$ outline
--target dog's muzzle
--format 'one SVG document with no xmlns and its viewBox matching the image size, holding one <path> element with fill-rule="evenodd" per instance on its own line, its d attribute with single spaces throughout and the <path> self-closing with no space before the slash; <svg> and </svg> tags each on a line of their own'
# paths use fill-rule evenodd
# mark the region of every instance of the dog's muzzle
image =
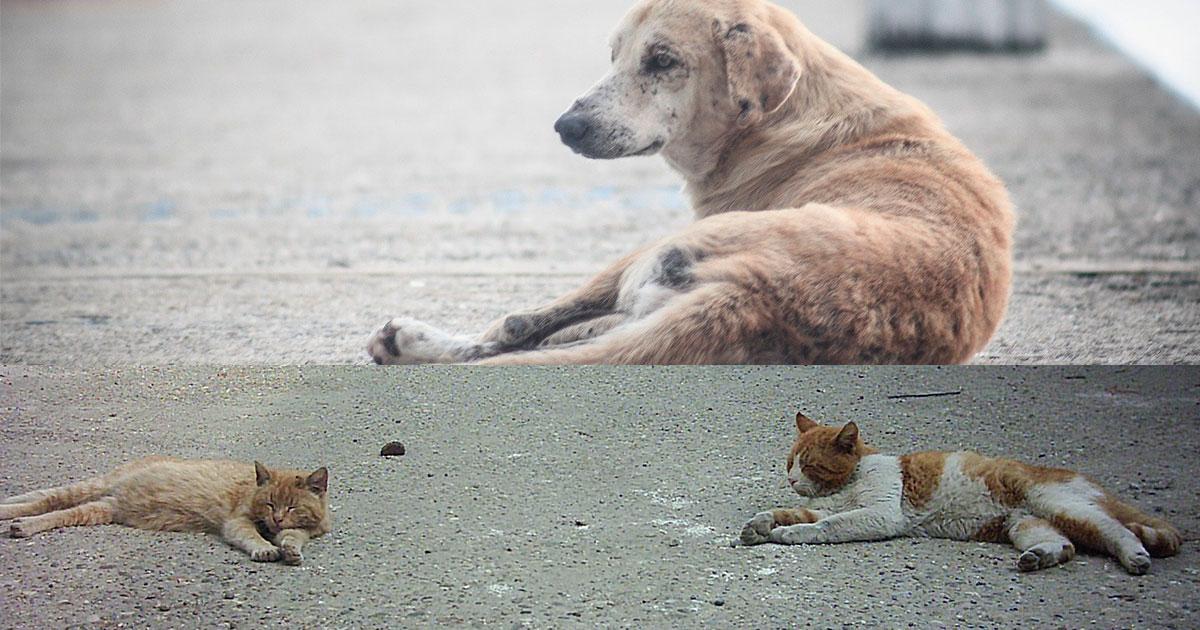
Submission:
<svg viewBox="0 0 1200 630">
<path fill-rule="evenodd" d="M 590 117 L 586 114 L 571 110 L 559 117 L 554 126 L 555 131 L 559 134 L 562 142 L 576 152 L 583 153 L 590 143 L 590 138 L 593 134 L 593 123 Z"/>
<path fill-rule="evenodd" d="M 592 159 L 612 159 L 635 155 L 647 155 L 653 153 L 663 146 L 663 142 L 657 140 L 645 146 L 636 146 L 633 132 L 626 127 L 608 122 L 593 109 L 578 103 L 557 119 L 554 128 L 562 141 L 576 153 Z"/>
</svg>

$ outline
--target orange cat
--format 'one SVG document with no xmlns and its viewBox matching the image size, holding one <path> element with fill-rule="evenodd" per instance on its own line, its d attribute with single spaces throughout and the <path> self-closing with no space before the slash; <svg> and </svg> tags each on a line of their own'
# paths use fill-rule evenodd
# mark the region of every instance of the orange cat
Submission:
<svg viewBox="0 0 1200 630">
<path fill-rule="evenodd" d="M 1182 543 L 1180 533 L 1167 522 L 1144 514 L 1114 497 L 1089 478 L 1068 470 L 1033 466 L 1010 460 L 995 459 L 968 452 L 923 452 L 896 457 L 879 454 L 862 442 L 854 422 L 839 428 L 821 426 L 799 413 L 796 422 L 799 433 L 787 461 L 788 480 L 794 491 L 807 499 L 802 509 L 780 509 L 758 513 L 743 529 L 740 540 L 745 544 L 774 543 L 791 544 L 881 540 L 901 536 L 923 536 L 1011 543 L 1021 552 L 1017 568 L 1027 572 L 1064 563 L 1074 557 L 1075 545 L 1114 556 L 1131 574 L 1145 574 L 1151 558 L 1175 555 Z"/>
<path fill-rule="evenodd" d="M 247 552 L 254 561 L 269 562 L 281 559 L 288 564 L 301 564 L 303 545 L 310 539 L 331 531 L 327 499 L 328 470 L 323 467 L 311 473 L 289 470 L 271 470 L 256 461 L 253 465 L 236 461 L 188 460 L 164 457 L 148 457 L 120 467 L 106 475 L 65 486 L 31 492 L 0 501 L 0 520 L 20 518 L 11 524 L 10 536 L 25 537 L 59 527 L 116 523 L 147 530 L 204 532 L 219 533 L 228 543 Z"/>
</svg>

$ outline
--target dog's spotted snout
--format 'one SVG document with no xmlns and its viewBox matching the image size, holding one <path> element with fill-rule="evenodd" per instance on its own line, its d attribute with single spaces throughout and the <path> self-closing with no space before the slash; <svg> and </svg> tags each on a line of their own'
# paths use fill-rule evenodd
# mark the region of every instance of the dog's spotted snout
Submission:
<svg viewBox="0 0 1200 630">
<path fill-rule="evenodd" d="M 591 131 L 591 123 L 587 116 L 573 111 L 569 111 L 561 116 L 555 123 L 554 128 L 559 135 L 563 143 L 573 148 L 578 147 Z"/>
</svg>

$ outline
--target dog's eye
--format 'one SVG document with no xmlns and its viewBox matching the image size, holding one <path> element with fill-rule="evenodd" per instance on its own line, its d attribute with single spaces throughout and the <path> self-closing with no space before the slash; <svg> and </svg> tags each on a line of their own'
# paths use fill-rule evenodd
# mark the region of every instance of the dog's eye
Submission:
<svg viewBox="0 0 1200 630">
<path fill-rule="evenodd" d="M 676 60 L 667 53 L 659 53 L 652 58 L 652 64 L 654 68 L 661 70 L 669 69 L 676 65 Z"/>
<path fill-rule="evenodd" d="M 655 73 L 667 71 L 677 66 L 678 62 L 675 57 L 666 52 L 659 52 L 645 59 L 644 64 L 644 72 L 649 73 Z"/>
</svg>

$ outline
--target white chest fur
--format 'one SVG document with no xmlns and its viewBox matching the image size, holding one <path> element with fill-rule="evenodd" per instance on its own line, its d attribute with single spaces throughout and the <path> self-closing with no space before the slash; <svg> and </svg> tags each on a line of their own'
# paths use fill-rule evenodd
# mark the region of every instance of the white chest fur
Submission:
<svg viewBox="0 0 1200 630">
<path fill-rule="evenodd" d="M 856 469 L 854 479 L 840 494 L 844 493 L 848 507 L 863 507 L 873 505 L 888 505 L 899 506 L 903 490 L 901 468 L 897 457 L 884 455 L 869 455 L 861 460 Z"/>
</svg>

